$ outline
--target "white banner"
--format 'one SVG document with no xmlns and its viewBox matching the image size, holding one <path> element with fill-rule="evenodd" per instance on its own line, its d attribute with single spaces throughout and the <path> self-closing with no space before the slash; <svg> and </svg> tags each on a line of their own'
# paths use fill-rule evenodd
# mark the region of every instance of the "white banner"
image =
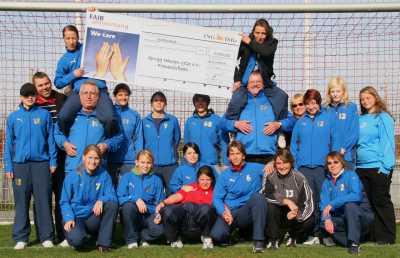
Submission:
<svg viewBox="0 0 400 258">
<path fill-rule="evenodd" d="M 214 96 L 229 98 L 231 94 L 229 90 L 233 82 L 233 75 L 236 63 L 236 59 L 241 38 L 240 34 L 236 32 L 174 23 L 168 23 L 163 21 L 99 12 L 87 12 L 84 47 L 81 63 L 85 70 L 85 76 L 111 81 L 131 83 L 139 86 L 157 88 L 163 88 L 194 93 L 202 93 Z"/>
</svg>

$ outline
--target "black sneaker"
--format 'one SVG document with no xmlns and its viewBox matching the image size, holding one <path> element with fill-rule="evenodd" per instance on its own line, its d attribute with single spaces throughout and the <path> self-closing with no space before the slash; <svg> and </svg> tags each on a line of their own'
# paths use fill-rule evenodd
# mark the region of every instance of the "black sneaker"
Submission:
<svg viewBox="0 0 400 258">
<path fill-rule="evenodd" d="M 360 252 L 360 245 L 353 243 L 348 247 L 348 253 L 351 254 L 358 255 Z"/>
<path fill-rule="evenodd" d="M 253 248 L 253 253 L 263 253 L 265 249 L 265 246 L 264 241 L 254 241 Z"/>
<path fill-rule="evenodd" d="M 111 248 L 110 247 L 100 246 L 101 245 L 97 246 L 98 251 L 101 253 L 106 253 L 111 251 Z"/>
</svg>

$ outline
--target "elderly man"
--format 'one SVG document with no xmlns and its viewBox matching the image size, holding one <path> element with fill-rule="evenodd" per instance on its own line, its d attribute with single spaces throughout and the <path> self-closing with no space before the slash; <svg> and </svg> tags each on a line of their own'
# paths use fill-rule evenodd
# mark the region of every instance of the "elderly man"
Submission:
<svg viewBox="0 0 400 258">
<path fill-rule="evenodd" d="M 54 124 L 57 122 L 58 114 L 62 107 L 66 99 L 65 95 L 56 91 L 52 89 L 52 83 L 47 74 L 43 72 L 36 72 L 32 78 L 32 82 L 36 89 L 37 93 L 36 101 L 36 105 L 49 111 L 51 115 L 53 123 Z M 55 226 L 57 238 L 58 242 L 62 242 L 65 238 L 63 228 L 61 222 L 61 213 L 59 205 L 59 201 L 61 196 L 62 185 L 64 180 L 65 152 L 58 150 L 57 155 L 57 166 L 56 170 L 52 175 L 52 190 L 54 194 L 55 204 L 54 210 L 55 220 Z M 34 213 L 35 221 L 37 217 Z"/>
<path fill-rule="evenodd" d="M 55 141 L 60 148 L 65 151 L 67 155 L 66 159 L 65 172 L 67 173 L 73 171 L 80 166 L 83 151 L 88 144 L 96 144 L 100 149 L 104 153 L 108 151 L 115 151 L 123 139 L 123 135 L 120 133 L 109 138 L 107 138 L 103 124 L 97 119 L 95 110 L 99 99 L 99 90 L 96 85 L 95 81 L 89 80 L 82 84 L 79 94 L 82 108 L 78 113 L 72 126 L 71 127 L 68 137 L 63 134 L 58 124 L 55 126 Z"/>
</svg>

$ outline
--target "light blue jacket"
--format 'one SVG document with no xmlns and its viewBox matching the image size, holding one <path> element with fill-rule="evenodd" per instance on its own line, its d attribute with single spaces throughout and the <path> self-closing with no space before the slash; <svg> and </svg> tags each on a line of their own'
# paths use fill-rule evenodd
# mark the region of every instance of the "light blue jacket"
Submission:
<svg viewBox="0 0 400 258">
<path fill-rule="evenodd" d="M 381 173 L 387 174 L 391 172 L 395 165 L 395 124 L 393 119 L 387 112 L 382 112 L 378 114 L 369 114 L 361 115 L 359 123 L 360 127 L 360 131 L 357 146 L 357 168 L 378 168 Z"/>
<path fill-rule="evenodd" d="M 144 147 L 152 152 L 155 159 L 154 165 L 159 166 L 163 166 L 176 164 L 178 160 L 178 148 L 180 140 L 181 134 L 178 119 L 174 116 L 164 112 L 164 117 L 161 121 L 159 131 L 158 131 L 154 121 L 151 113 L 143 119 L 143 125 Z"/>
<path fill-rule="evenodd" d="M 81 159 L 83 154 L 84 149 L 91 144 L 105 143 L 108 147 L 108 151 L 113 152 L 117 150 L 120 144 L 123 140 L 123 135 L 121 132 L 114 136 L 110 138 L 106 138 L 103 124 L 96 118 L 96 112 L 86 113 L 81 110 L 77 114 L 74 122 L 70 130 L 69 136 L 67 138 L 62 132 L 57 124 L 55 127 L 54 137 L 57 144 L 61 150 L 65 150 L 64 147 L 64 142 L 67 141 L 75 145 L 76 147 L 77 155 L 73 157 L 67 155 L 65 163 L 65 172 L 69 172 L 73 171 L 79 167 L 81 163 Z"/>
<path fill-rule="evenodd" d="M 264 172 L 263 171 L 264 166 L 262 164 L 254 163 L 246 163 L 241 171 L 233 171 L 231 167 L 222 172 L 217 179 L 213 194 L 213 204 L 216 209 L 218 214 L 222 215 L 224 211 L 224 205 L 226 205 L 232 210 L 238 209 L 244 205 L 251 197 L 255 193 L 260 191 Z"/>
<path fill-rule="evenodd" d="M 149 214 L 153 214 L 155 212 L 155 208 L 161 201 L 165 199 L 163 184 L 161 178 L 153 173 L 142 175 L 138 173 L 135 170 L 125 174 L 121 178 L 117 190 L 117 194 L 120 205 L 122 205 L 127 202 L 131 202 L 136 203 L 137 199 L 141 199 L 145 202 Z"/>
<path fill-rule="evenodd" d="M 83 45 L 78 42 L 77 49 L 73 51 L 67 50 L 65 54 L 59 59 L 56 70 L 55 75 L 54 83 L 57 88 L 61 89 L 71 84 L 74 92 L 79 93 L 80 87 L 89 77 L 75 77 L 74 72 L 76 69 L 80 68 L 81 62 L 81 58 Z M 107 88 L 105 80 L 95 80 L 98 88 L 102 89 L 103 88 Z"/>
<path fill-rule="evenodd" d="M 142 121 L 138 112 L 128 107 L 122 107 L 118 105 L 115 105 L 116 112 L 119 116 L 123 131 L 124 140 L 120 144 L 115 152 L 110 152 L 109 162 L 113 163 L 134 164 L 135 159 L 138 152 L 143 149 L 143 136 Z"/>
<path fill-rule="evenodd" d="M 46 110 L 36 106 L 34 106 L 28 110 L 24 108 L 21 104 L 17 110 L 11 113 L 7 119 L 6 126 L 6 133 L 4 149 L 4 168 L 5 172 L 13 172 L 13 162 L 18 163 L 24 163 L 30 161 L 49 161 L 51 167 L 57 167 L 57 152 L 53 134 L 53 125 L 50 113 Z"/>
<path fill-rule="evenodd" d="M 61 195 L 60 204 L 61 211 L 64 222 L 74 220 L 77 218 L 87 218 L 91 216 L 93 207 L 97 201 L 108 202 L 117 202 L 116 194 L 112 182 L 111 178 L 106 170 L 100 168 L 91 175 L 84 168 L 80 171 L 76 170 L 67 174 L 64 181 Z"/>
</svg>

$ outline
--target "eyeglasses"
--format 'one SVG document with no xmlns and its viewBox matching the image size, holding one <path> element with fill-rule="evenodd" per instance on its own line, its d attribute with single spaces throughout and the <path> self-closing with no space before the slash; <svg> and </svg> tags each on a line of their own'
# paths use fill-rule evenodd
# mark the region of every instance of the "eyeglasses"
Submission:
<svg viewBox="0 0 400 258">
<path fill-rule="evenodd" d="M 300 103 L 298 104 L 294 104 L 293 103 L 292 108 L 295 108 L 299 106 L 300 107 L 304 106 L 304 103 Z"/>
<path fill-rule="evenodd" d="M 331 165 L 341 163 L 339 161 L 335 160 L 333 161 L 329 161 L 328 160 L 327 165 Z"/>
</svg>

